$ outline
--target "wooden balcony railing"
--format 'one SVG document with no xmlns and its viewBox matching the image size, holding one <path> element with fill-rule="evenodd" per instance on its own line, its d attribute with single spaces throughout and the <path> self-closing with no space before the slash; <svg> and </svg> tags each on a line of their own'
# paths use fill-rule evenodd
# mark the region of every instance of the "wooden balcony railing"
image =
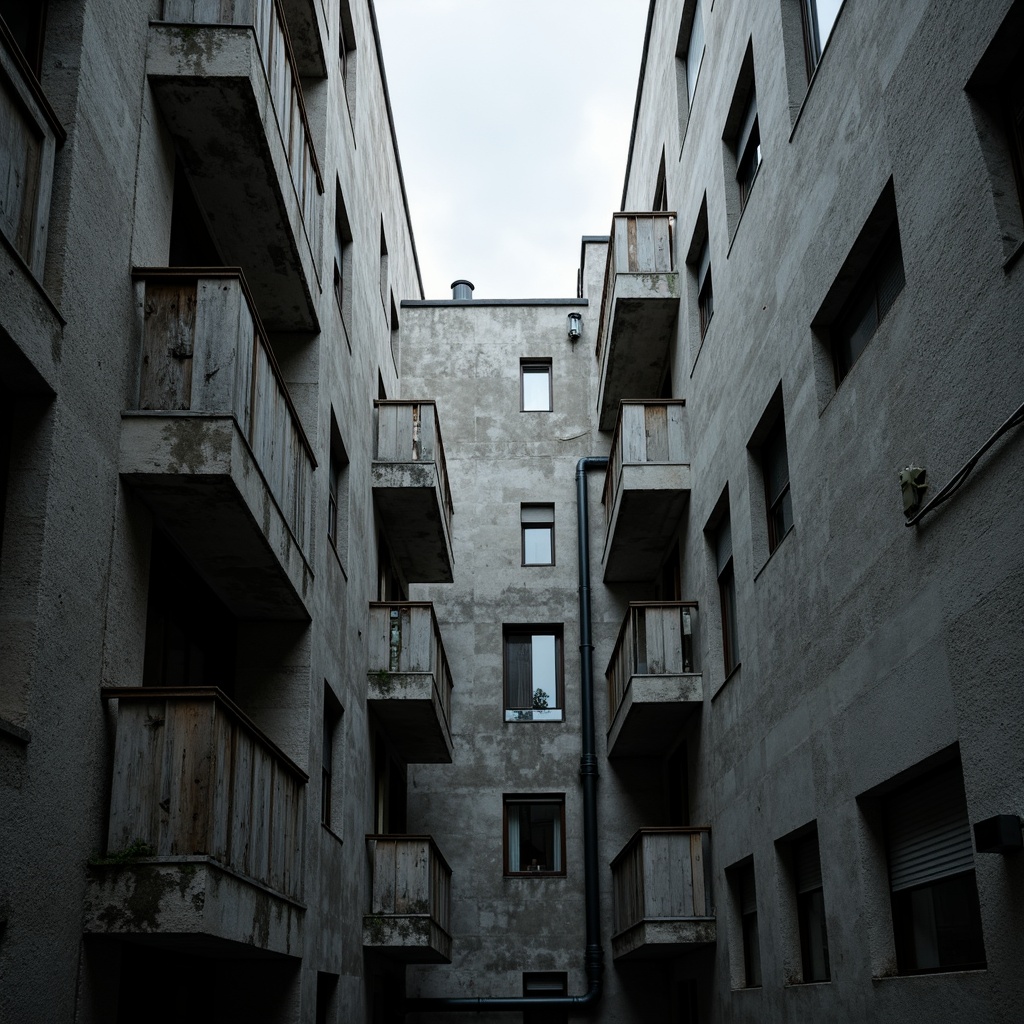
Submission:
<svg viewBox="0 0 1024 1024">
<path fill-rule="evenodd" d="M 304 794 L 308 777 L 219 690 L 213 687 L 133 687 L 103 689 L 104 699 L 118 699 L 116 735 L 107 842 L 109 853 L 123 850 L 140 840 L 151 849 L 153 858 L 204 856 L 293 900 L 300 899 Z"/>
<path fill-rule="evenodd" d="M 677 464 L 686 462 L 684 429 L 685 399 L 649 401 L 623 400 L 620 405 L 605 477 L 603 499 L 607 523 L 611 521 L 622 480 L 622 468 L 624 464 L 668 463 Z"/>
<path fill-rule="evenodd" d="M 369 653 L 369 673 L 411 673 L 430 674 L 433 679 L 433 688 L 443 719 L 443 729 L 450 737 L 450 727 L 453 680 L 437 620 L 431 602 L 374 602 L 370 604 Z"/>
<path fill-rule="evenodd" d="M 675 828 L 644 828 L 636 832 L 612 863 L 614 919 L 613 935 L 618 936 L 641 924 L 656 922 L 682 922 L 714 919 L 711 886 L 710 831 L 709 827 L 679 827 Z"/>
<path fill-rule="evenodd" d="M 38 281 L 42 281 L 46 250 L 46 240 L 55 152 L 58 145 L 64 141 L 65 134 L 13 37 L 0 18 L 0 230 Z"/>
<path fill-rule="evenodd" d="M 617 274 L 661 274 L 675 272 L 674 239 L 675 213 L 659 212 L 626 212 L 614 213 L 604 283 L 603 299 L 596 342 L 596 356 L 600 360 L 605 347 L 606 331 L 610 328 L 616 278 Z"/>
<path fill-rule="evenodd" d="M 301 89 L 301 84 L 280 0 L 234 0 L 230 4 L 219 0 L 164 0 L 163 20 L 168 23 L 251 26 L 257 38 L 262 62 L 271 94 L 277 122 L 287 155 L 292 180 L 303 216 L 304 225 L 311 251 L 316 252 L 313 242 L 319 218 L 318 201 L 324 190 L 322 175 L 313 144 Z"/>
<path fill-rule="evenodd" d="M 619 632 L 606 674 L 608 689 L 610 720 L 614 718 L 633 677 L 640 675 L 683 675 L 699 673 L 698 606 L 695 602 L 676 602 L 660 603 L 632 602 L 629 607 Z"/>
<path fill-rule="evenodd" d="M 132 275 L 144 290 L 143 307 L 145 312 L 138 403 L 138 409 L 233 415 L 273 496 L 301 551 L 310 558 L 313 474 L 317 463 L 239 269 L 139 268 Z"/>
<path fill-rule="evenodd" d="M 372 860 L 371 906 L 369 915 L 364 918 L 364 944 L 392 952 L 396 957 L 412 962 L 451 962 L 451 869 L 431 836 L 369 835 L 367 841 Z"/>
<path fill-rule="evenodd" d="M 441 503 L 447 529 L 450 534 L 453 504 L 435 401 L 375 400 L 377 431 L 375 461 L 388 463 L 435 462 L 441 491 Z"/>
</svg>

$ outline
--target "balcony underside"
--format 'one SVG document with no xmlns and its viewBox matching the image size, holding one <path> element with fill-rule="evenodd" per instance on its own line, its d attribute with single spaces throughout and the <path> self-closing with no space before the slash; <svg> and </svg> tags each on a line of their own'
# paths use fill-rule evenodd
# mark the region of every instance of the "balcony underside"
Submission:
<svg viewBox="0 0 1024 1024">
<path fill-rule="evenodd" d="M 317 0 L 282 0 L 290 39 L 297 67 L 303 77 L 323 78 L 328 74 L 322 39 L 326 33 L 321 25 L 320 4 Z"/>
<path fill-rule="evenodd" d="M 654 578 L 675 535 L 689 499 L 690 485 L 690 464 L 665 464 L 645 463 L 623 465 L 606 537 L 603 561 L 603 582 L 648 581 Z"/>
<path fill-rule="evenodd" d="M 242 619 L 310 619 L 305 601 L 312 589 L 313 574 L 233 418 L 216 415 L 125 413 L 123 417 L 120 454 L 120 476 L 140 495 L 169 534 L 234 615 Z"/>
<path fill-rule="evenodd" d="M 225 264 L 242 267 L 265 326 L 270 330 L 318 330 L 318 323 L 313 295 L 318 289 L 315 265 L 253 30 L 248 27 L 193 25 L 151 25 L 147 72 L 158 106 L 175 143 Z"/>
<path fill-rule="evenodd" d="M 222 957 L 301 957 L 303 906 L 281 894 L 230 871 L 208 857 L 181 857 L 168 860 L 147 859 L 124 865 L 90 865 L 86 892 L 84 930 L 88 933 L 149 942 L 188 953 Z"/>
<path fill-rule="evenodd" d="M 452 937 L 426 914 L 374 914 L 363 916 L 363 948 L 376 950 L 392 959 L 405 963 L 426 964 L 451 964 Z"/>
<path fill-rule="evenodd" d="M 449 582 L 453 581 L 453 561 L 451 540 L 442 508 L 442 498 L 436 466 L 433 462 L 410 462 L 396 463 L 375 461 L 372 465 L 373 494 L 393 555 L 409 583 L 428 583 Z"/>
<path fill-rule="evenodd" d="M 608 757 L 648 756 L 665 752 L 673 746 L 687 720 L 703 703 L 702 674 L 653 675 L 632 675 L 608 732 Z"/>
<path fill-rule="evenodd" d="M 621 961 L 672 958 L 716 942 L 716 922 L 714 918 L 692 919 L 646 919 L 612 938 L 613 959 Z"/>
<path fill-rule="evenodd" d="M 679 277 L 677 271 L 668 273 L 617 274 L 605 342 L 607 347 L 599 397 L 600 429 L 614 429 L 620 399 L 646 399 L 659 394 L 666 367 L 679 305 Z"/>
<path fill-rule="evenodd" d="M 452 763 L 453 742 L 441 709 L 433 674 L 426 672 L 389 672 L 382 670 L 368 673 L 368 706 L 373 710 L 391 741 L 408 763 Z"/>
<path fill-rule="evenodd" d="M 0 234 L 0 278 L 4 283 L 3 300 L 0 304 L 0 380 L 10 391 L 44 395 L 53 393 L 56 379 L 56 365 L 61 355 L 63 320 L 52 303 L 32 276 L 24 262 Z"/>
</svg>

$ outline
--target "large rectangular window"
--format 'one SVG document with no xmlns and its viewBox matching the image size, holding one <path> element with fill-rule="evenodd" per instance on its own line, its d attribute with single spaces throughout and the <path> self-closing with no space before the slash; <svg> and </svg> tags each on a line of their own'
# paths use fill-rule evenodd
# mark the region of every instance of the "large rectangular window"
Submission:
<svg viewBox="0 0 1024 1024">
<path fill-rule="evenodd" d="M 703 58 L 705 46 L 705 37 L 701 5 L 701 0 L 696 0 L 692 5 L 692 18 L 689 27 L 685 51 L 685 66 L 688 104 L 692 106 L 695 88 Z"/>
<path fill-rule="evenodd" d="M 553 407 L 552 382 L 552 368 L 550 360 L 537 360 L 533 361 L 523 360 L 521 364 L 521 411 L 551 411 Z"/>
<path fill-rule="evenodd" d="M 555 565 L 554 528 L 554 504 L 522 504 L 521 509 L 522 562 L 523 566 L 533 565 Z"/>
<path fill-rule="evenodd" d="M 752 87 L 750 95 L 745 107 L 740 129 L 735 141 L 735 153 L 741 210 L 745 207 L 762 160 L 761 146 L 757 106 L 756 93 Z"/>
<path fill-rule="evenodd" d="M 562 626 L 506 626 L 504 632 L 504 692 L 505 720 L 509 722 L 532 721 L 560 721 L 564 718 L 563 703 Z"/>
<path fill-rule="evenodd" d="M 505 875 L 565 875 L 565 820 L 564 795 L 531 796 L 506 796 L 504 800 L 505 822 Z"/>
<path fill-rule="evenodd" d="M 889 868 L 894 933 L 898 970 L 902 974 L 985 968 L 986 962 L 974 865 L 973 846 L 962 777 L 958 762 L 893 792 L 884 802 L 884 822 Z"/>
</svg>

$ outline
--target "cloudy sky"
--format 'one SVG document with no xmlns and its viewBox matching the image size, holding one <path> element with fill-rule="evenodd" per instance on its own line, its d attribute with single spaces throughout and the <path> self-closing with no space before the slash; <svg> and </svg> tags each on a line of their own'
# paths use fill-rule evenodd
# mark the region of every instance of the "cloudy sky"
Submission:
<svg viewBox="0 0 1024 1024">
<path fill-rule="evenodd" d="M 374 0 L 426 298 L 449 298 L 451 281 L 464 277 L 476 284 L 475 298 L 574 297 L 581 235 L 609 233 L 612 212 L 619 208 L 648 4 L 647 0 Z"/>
</svg>

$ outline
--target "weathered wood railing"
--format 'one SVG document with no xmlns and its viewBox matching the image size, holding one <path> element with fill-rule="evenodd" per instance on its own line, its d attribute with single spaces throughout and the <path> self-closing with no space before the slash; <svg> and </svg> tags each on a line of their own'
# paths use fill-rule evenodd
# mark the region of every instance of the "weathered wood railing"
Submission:
<svg viewBox="0 0 1024 1024">
<path fill-rule="evenodd" d="M 371 914 L 387 918 L 420 918 L 429 922 L 431 937 L 430 945 L 436 949 L 450 948 L 451 869 L 431 836 L 369 835 L 367 841 L 372 860 Z"/>
<path fill-rule="evenodd" d="M 231 4 L 218 0 L 164 0 L 163 20 L 168 23 L 251 26 L 255 33 L 275 112 L 311 249 L 319 218 L 318 201 L 325 188 L 314 147 L 302 96 L 300 79 L 279 0 L 232 0 Z"/>
<path fill-rule="evenodd" d="M 272 493 L 301 550 L 310 557 L 313 473 L 317 463 L 239 269 L 141 268 L 134 271 L 144 316 L 138 409 L 230 415 L 235 418 Z"/>
<path fill-rule="evenodd" d="M 294 900 L 301 896 L 301 849 L 306 775 L 219 690 L 213 687 L 191 688 L 133 687 L 103 689 L 103 698 L 118 700 L 116 735 L 107 842 L 108 853 L 120 852 L 140 839 L 156 858 L 205 856 Z"/>
<path fill-rule="evenodd" d="M 38 281 L 42 281 L 46 252 L 46 239 L 55 153 L 65 134 L 14 39 L 0 18 L 0 230 L 23 260 Z"/>
<path fill-rule="evenodd" d="M 676 464 L 686 462 L 684 429 L 685 399 L 665 399 L 654 401 L 623 400 L 620 405 L 605 477 L 603 498 L 606 522 L 611 521 L 622 479 L 623 464 L 666 463 Z"/>
<path fill-rule="evenodd" d="M 410 462 L 435 462 L 441 491 L 441 504 L 447 527 L 450 532 L 453 503 L 435 401 L 375 400 L 376 434 L 375 460 L 383 462 L 403 463 Z"/>
<path fill-rule="evenodd" d="M 670 273 L 675 270 L 674 255 L 675 212 L 653 212 L 618 212 L 613 217 L 606 268 L 602 306 L 596 342 L 596 355 L 600 361 L 606 349 L 605 335 L 611 324 L 611 312 L 617 274 L 643 274 Z"/>
<path fill-rule="evenodd" d="M 614 719 L 633 675 L 681 675 L 699 673 L 698 606 L 696 602 L 632 602 L 629 607 L 620 629 L 606 673 L 609 704 L 609 720 Z"/>
<path fill-rule="evenodd" d="M 450 734 L 451 707 L 453 684 L 452 676 L 432 602 L 371 602 L 370 607 L 369 644 L 369 671 L 395 673 L 430 673 L 433 678 L 433 685 L 447 730 Z"/>
<path fill-rule="evenodd" d="M 646 828 L 638 830 L 612 862 L 614 920 L 613 934 L 619 934 L 645 921 L 672 921 L 713 918 L 714 913 L 711 888 L 710 827 L 678 827 L 674 828 Z"/>
</svg>

